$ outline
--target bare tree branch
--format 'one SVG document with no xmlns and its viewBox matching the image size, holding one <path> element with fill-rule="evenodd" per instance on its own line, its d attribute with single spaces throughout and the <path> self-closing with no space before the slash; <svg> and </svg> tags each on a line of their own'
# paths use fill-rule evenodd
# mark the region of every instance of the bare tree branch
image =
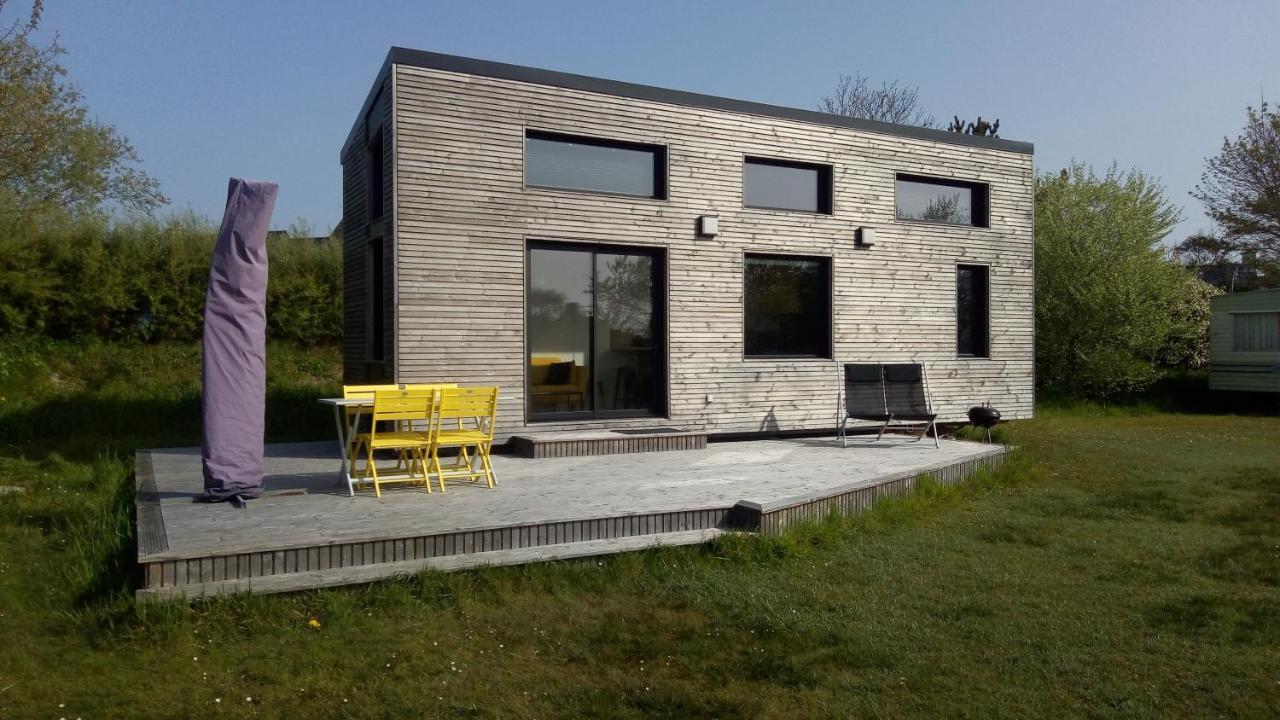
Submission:
<svg viewBox="0 0 1280 720">
<path fill-rule="evenodd" d="M 857 74 L 853 76 L 839 76 L 834 95 L 823 97 L 819 105 L 820 111 L 852 117 L 931 128 L 937 127 L 935 118 L 922 108 L 918 95 L 918 88 L 901 86 L 896 80 L 892 83 L 884 83 L 878 88 L 871 86 L 867 76 Z"/>
</svg>

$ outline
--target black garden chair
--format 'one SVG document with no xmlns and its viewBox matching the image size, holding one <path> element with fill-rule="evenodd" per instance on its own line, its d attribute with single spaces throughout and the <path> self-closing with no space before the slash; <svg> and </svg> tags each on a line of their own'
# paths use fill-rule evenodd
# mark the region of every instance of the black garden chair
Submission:
<svg viewBox="0 0 1280 720">
<path fill-rule="evenodd" d="M 842 387 L 838 435 L 846 448 L 848 439 L 847 424 L 850 419 L 881 423 L 875 441 L 879 441 L 888 429 L 909 429 L 917 441 L 932 432 L 936 447 L 940 447 L 936 426 L 936 414 L 932 411 L 926 373 L 920 363 L 898 363 L 892 364 L 863 363 L 842 365 Z"/>
</svg>

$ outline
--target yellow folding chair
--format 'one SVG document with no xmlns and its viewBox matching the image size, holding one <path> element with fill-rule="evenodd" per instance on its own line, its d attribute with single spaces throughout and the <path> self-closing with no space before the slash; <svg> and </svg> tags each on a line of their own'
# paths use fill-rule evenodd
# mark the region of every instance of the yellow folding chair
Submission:
<svg viewBox="0 0 1280 720">
<path fill-rule="evenodd" d="M 347 425 L 351 430 L 350 454 L 348 459 L 351 477 L 363 477 L 364 473 L 358 472 L 355 465 L 370 434 L 353 427 L 356 417 L 369 415 L 367 408 L 349 406 L 344 408 Z M 456 383 L 441 383 L 439 384 L 392 384 L 370 385 L 350 385 L 343 388 L 343 398 L 365 398 L 372 400 L 377 390 L 424 390 L 429 391 L 439 388 L 450 388 L 457 387 Z M 400 453 L 397 469 L 407 468 L 408 456 L 404 453 Z M 400 423 L 396 429 L 406 431 L 416 430 L 411 423 Z M 420 432 L 427 432 L 430 418 L 426 417 Z"/>
<path fill-rule="evenodd" d="M 440 489 L 444 493 L 446 477 L 465 479 L 475 482 L 483 478 L 489 488 L 494 488 L 496 479 L 490 461 L 490 453 L 493 439 L 498 391 L 496 387 L 463 387 L 437 389 L 431 423 L 429 447 L 432 470 L 437 478 Z M 457 448 L 458 456 L 455 462 L 447 467 L 442 465 L 439 453 L 442 448 Z M 474 447 L 476 458 L 467 451 Z M 481 467 L 475 467 L 477 459 Z"/>
<path fill-rule="evenodd" d="M 428 493 L 432 492 L 426 469 L 426 454 L 429 447 L 429 434 L 421 431 L 399 429 L 420 421 L 429 424 L 433 416 L 437 390 L 396 390 L 375 390 L 371 427 L 364 445 L 366 451 L 368 472 L 374 486 L 376 496 L 381 498 L 380 485 L 386 482 L 414 482 L 420 479 L 424 481 Z M 378 450 L 395 450 L 401 456 L 395 470 L 403 469 L 406 474 L 380 478 L 373 454 Z M 420 478 L 415 475 L 415 469 L 421 473 Z"/>
<path fill-rule="evenodd" d="M 349 474 L 353 477 L 361 477 L 361 473 L 357 472 L 355 464 L 368 439 L 368 433 L 360 430 L 355 424 L 358 417 L 368 417 L 370 413 L 368 407 L 362 407 L 344 406 L 344 419 L 350 435 L 348 461 L 350 468 Z M 345 399 L 359 398 L 373 400 L 375 392 L 379 390 L 398 390 L 401 386 L 394 384 L 376 384 L 372 385 L 343 385 L 343 395 Z"/>
</svg>

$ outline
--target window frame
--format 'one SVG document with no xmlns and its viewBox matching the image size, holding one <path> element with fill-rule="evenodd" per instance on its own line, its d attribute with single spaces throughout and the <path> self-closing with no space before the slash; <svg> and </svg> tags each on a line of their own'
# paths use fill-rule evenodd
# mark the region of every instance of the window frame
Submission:
<svg viewBox="0 0 1280 720">
<path fill-rule="evenodd" d="M 992 267 L 990 263 L 976 262 L 958 262 L 955 265 L 953 277 L 955 304 L 954 308 L 956 321 L 955 328 L 955 357 L 959 360 L 992 360 L 992 353 L 991 332 L 992 328 L 991 315 L 992 311 L 991 292 L 992 284 L 991 271 Z M 959 277 L 961 268 L 982 268 L 985 276 L 985 301 L 983 354 L 976 354 L 962 353 L 960 347 L 960 284 Z"/>
<path fill-rule="evenodd" d="M 670 290 L 669 248 L 664 245 L 644 245 L 564 239 L 541 236 L 526 236 L 523 251 L 522 386 L 521 392 L 524 399 L 522 410 L 527 424 L 531 425 L 586 421 L 635 420 L 671 419 L 670 352 L 671 339 L 669 318 Z M 529 391 L 530 371 L 529 367 L 530 351 L 529 293 L 532 277 L 529 268 L 529 252 L 536 249 L 590 252 L 593 256 L 593 292 L 592 317 L 596 313 L 594 281 L 594 256 L 601 253 L 626 253 L 648 255 L 656 266 L 652 300 L 654 339 L 662 344 L 660 350 L 654 354 L 654 375 L 657 383 L 654 412 L 633 409 L 562 411 L 537 413 L 532 411 Z M 588 382 L 593 396 L 596 391 L 596 363 L 592 362 L 589 368 Z M 590 346 L 595 348 L 595 322 L 590 325 Z"/>
<path fill-rule="evenodd" d="M 925 175 L 915 173 L 895 171 L 893 176 L 894 198 L 893 218 L 895 222 L 943 227 L 985 230 L 991 228 L 990 200 L 991 184 L 987 182 Z M 963 188 L 971 190 L 971 223 L 965 224 L 937 220 L 906 218 L 900 217 L 898 211 L 898 181 L 906 181 L 945 187 Z"/>
<path fill-rule="evenodd" d="M 744 210 L 757 210 L 769 212 L 783 212 L 819 216 L 834 216 L 834 166 L 829 163 L 816 162 L 743 154 L 741 166 L 741 202 Z M 747 167 L 752 164 L 818 171 L 818 181 L 817 210 L 805 210 L 793 208 L 751 205 L 747 201 Z"/>
<path fill-rule="evenodd" d="M 834 256 L 798 253 L 754 251 L 742 251 L 742 273 L 741 356 L 744 361 L 809 360 L 818 361 L 831 361 L 834 357 L 834 283 Z M 748 294 L 747 261 L 753 257 L 795 260 L 816 260 L 826 269 L 826 291 L 823 296 L 826 301 L 826 340 L 823 354 L 754 354 L 749 352 L 747 346 L 747 302 Z"/>
<path fill-rule="evenodd" d="M 521 151 L 521 175 L 522 189 L 544 192 L 564 192 L 620 198 L 665 202 L 670 199 L 669 176 L 669 148 L 668 144 L 633 141 L 548 130 L 526 126 L 522 128 Z M 643 195 L 601 190 L 595 190 L 529 183 L 527 174 L 529 161 L 528 142 L 531 138 L 541 140 L 573 143 L 610 148 L 654 152 L 654 195 Z"/>
<path fill-rule="evenodd" d="M 1250 350 L 1240 349 L 1237 318 L 1243 316 L 1254 316 L 1263 315 L 1276 316 L 1276 321 L 1280 324 L 1280 310 L 1268 310 L 1235 310 L 1226 312 L 1231 319 L 1231 352 L 1249 354 L 1269 354 L 1280 352 L 1280 345 L 1275 348 Z"/>
<path fill-rule="evenodd" d="M 385 129 L 378 125 L 375 132 L 371 133 L 365 150 L 366 166 L 366 212 L 370 223 L 380 221 L 386 214 L 387 207 L 385 187 L 386 180 L 385 157 Z M 377 201 L 375 213 L 375 197 Z M 379 182 L 374 182 L 375 176 Z"/>
<path fill-rule="evenodd" d="M 366 361 L 370 363 L 386 363 L 386 244 L 384 236 L 379 235 L 367 241 L 365 252 L 366 276 L 366 298 L 367 306 L 365 331 L 366 335 Z"/>
</svg>

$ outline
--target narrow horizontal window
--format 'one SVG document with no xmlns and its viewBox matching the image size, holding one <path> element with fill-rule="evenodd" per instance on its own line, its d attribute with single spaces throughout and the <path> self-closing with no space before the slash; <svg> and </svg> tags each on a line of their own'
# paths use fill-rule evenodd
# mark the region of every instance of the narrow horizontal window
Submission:
<svg viewBox="0 0 1280 720">
<path fill-rule="evenodd" d="M 632 143 L 549 133 L 527 130 L 524 172 L 526 186 L 562 189 L 662 199 L 666 198 L 666 150 L 663 146 Z"/>
<path fill-rule="evenodd" d="M 831 357 L 831 281 L 830 262 L 829 258 L 768 255 L 746 255 L 745 260 L 744 303 L 744 355 L 759 357 Z"/>
<path fill-rule="evenodd" d="M 830 214 L 832 210 L 832 166 L 749 157 L 745 159 L 744 176 L 744 205 L 751 208 L 798 211 Z"/>
<path fill-rule="evenodd" d="M 989 358 L 989 267 L 980 265 L 958 265 L 956 282 L 957 322 L 957 354 L 961 357 Z"/>
<path fill-rule="evenodd" d="M 988 227 L 988 185 L 981 183 L 948 180 L 900 174 L 896 177 L 896 215 L 899 220 L 920 221 L 978 227 Z"/>
<path fill-rule="evenodd" d="M 1242 352 L 1271 352 L 1280 351 L 1280 312 L 1250 312 L 1233 314 L 1233 351 Z"/>
</svg>

